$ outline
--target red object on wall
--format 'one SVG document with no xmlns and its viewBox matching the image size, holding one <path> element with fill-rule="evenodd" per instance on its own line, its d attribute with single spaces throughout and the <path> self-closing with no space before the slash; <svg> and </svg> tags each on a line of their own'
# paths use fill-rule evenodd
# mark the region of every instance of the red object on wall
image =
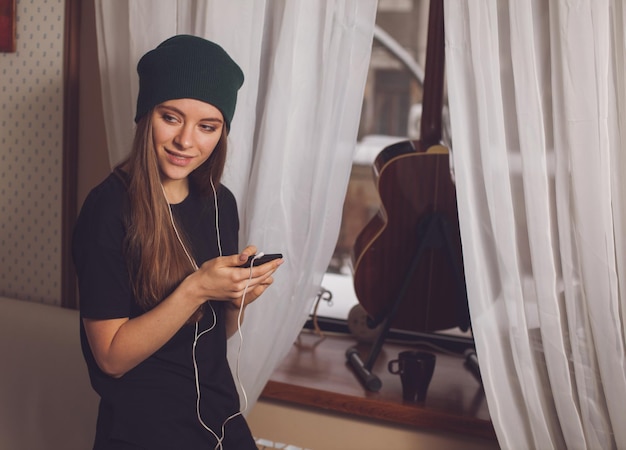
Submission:
<svg viewBox="0 0 626 450">
<path fill-rule="evenodd" d="M 0 52 L 16 52 L 16 0 L 0 0 Z"/>
</svg>

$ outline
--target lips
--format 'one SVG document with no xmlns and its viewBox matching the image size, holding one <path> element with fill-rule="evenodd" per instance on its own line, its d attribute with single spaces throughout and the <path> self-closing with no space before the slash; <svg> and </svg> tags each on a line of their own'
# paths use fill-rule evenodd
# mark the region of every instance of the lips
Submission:
<svg viewBox="0 0 626 450">
<path fill-rule="evenodd" d="M 192 157 L 187 156 L 172 152 L 168 150 L 166 150 L 166 155 L 169 162 L 174 165 L 183 167 L 189 165 L 192 160 Z"/>
</svg>

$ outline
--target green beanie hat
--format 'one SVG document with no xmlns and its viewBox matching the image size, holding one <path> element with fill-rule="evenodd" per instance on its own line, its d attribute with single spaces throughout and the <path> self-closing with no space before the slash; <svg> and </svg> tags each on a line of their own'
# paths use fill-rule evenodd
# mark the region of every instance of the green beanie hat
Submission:
<svg viewBox="0 0 626 450">
<path fill-rule="evenodd" d="M 228 131 L 235 111 L 238 90 L 243 83 L 244 75 L 240 68 L 220 46 L 203 38 L 189 35 L 177 35 L 166 40 L 154 49 L 146 53 L 140 60 L 137 67 L 139 78 L 139 91 L 135 121 L 137 122 L 154 107 L 168 100 L 187 98 L 196 99 L 210 104 L 221 110 Z"/>
</svg>

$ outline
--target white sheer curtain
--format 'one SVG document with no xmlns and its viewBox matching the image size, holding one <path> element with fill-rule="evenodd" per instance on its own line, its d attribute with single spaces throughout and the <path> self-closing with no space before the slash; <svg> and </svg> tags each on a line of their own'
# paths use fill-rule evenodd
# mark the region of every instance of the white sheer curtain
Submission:
<svg viewBox="0 0 626 450">
<path fill-rule="evenodd" d="M 625 312 L 624 289 L 625 184 L 619 180 L 625 169 L 623 132 L 626 128 L 625 57 L 626 12 L 620 0 L 545 1 L 541 0 L 445 0 L 446 55 L 456 183 L 472 324 L 490 411 L 501 447 L 518 449 L 581 448 L 603 449 L 626 448 Z"/>
<path fill-rule="evenodd" d="M 203 1 L 139 0 L 120 2 L 96 0 L 97 29 L 106 123 L 111 165 L 117 163 L 126 155 L 132 140 L 134 105 L 137 92 L 136 63 L 141 55 L 171 35 L 185 33 L 199 35 L 219 42 L 242 67 L 246 78 L 240 94 L 229 140 L 230 152 L 224 182 L 238 198 L 241 220 L 241 244 L 253 243 L 266 253 L 282 252 L 286 259 L 271 289 L 247 311 L 240 354 L 239 336 L 230 340 L 229 355 L 233 367 L 237 367 L 249 401 L 249 412 L 275 367 L 288 351 L 308 316 L 335 246 L 341 220 L 341 213 L 355 146 L 363 94 L 370 56 L 377 0 L 278 1 L 216 0 Z"/>
</svg>

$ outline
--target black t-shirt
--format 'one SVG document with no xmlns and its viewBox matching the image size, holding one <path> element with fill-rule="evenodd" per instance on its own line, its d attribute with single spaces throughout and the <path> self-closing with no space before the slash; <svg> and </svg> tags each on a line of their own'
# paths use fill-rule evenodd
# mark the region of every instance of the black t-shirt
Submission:
<svg viewBox="0 0 626 450">
<path fill-rule="evenodd" d="M 115 440 L 127 442 L 148 449 L 206 449 L 215 447 L 216 439 L 199 421 L 196 411 L 197 394 L 192 349 L 196 331 L 195 325 L 185 325 L 159 350 L 119 379 L 111 378 L 99 369 L 89 346 L 81 320 L 81 343 L 92 386 L 101 398 L 98 419 L 95 448 L 106 448 L 106 443 Z M 114 173 L 91 191 L 85 201 L 75 227 L 73 239 L 73 255 L 79 283 L 81 317 L 93 319 L 132 318 L 143 313 L 134 300 L 123 250 L 123 243 L 126 232 L 124 217 L 128 206 L 128 196 L 125 184 L 120 176 Z M 198 332 L 213 328 L 198 339 L 196 353 L 200 391 L 201 418 L 208 427 L 221 437 L 223 421 L 239 411 L 239 399 L 226 356 L 226 336 L 222 302 L 211 302 L 215 315 L 208 306 L 198 326 Z M 213 197 L 202 197 L 192 191 L 184 201 L 171 207 L 181 230 L 190 242 L 190 250 L 199 267 L 206 260 L 219 256 Z M 236 202 L 231 192 L 221 185 L 218 189 L 219 237 L 224 256 L 238 252 L 238 218 Z M 224 449 L 256 448 L 246 422 L 240 414 L 225 424 Z"/>
</svg>

